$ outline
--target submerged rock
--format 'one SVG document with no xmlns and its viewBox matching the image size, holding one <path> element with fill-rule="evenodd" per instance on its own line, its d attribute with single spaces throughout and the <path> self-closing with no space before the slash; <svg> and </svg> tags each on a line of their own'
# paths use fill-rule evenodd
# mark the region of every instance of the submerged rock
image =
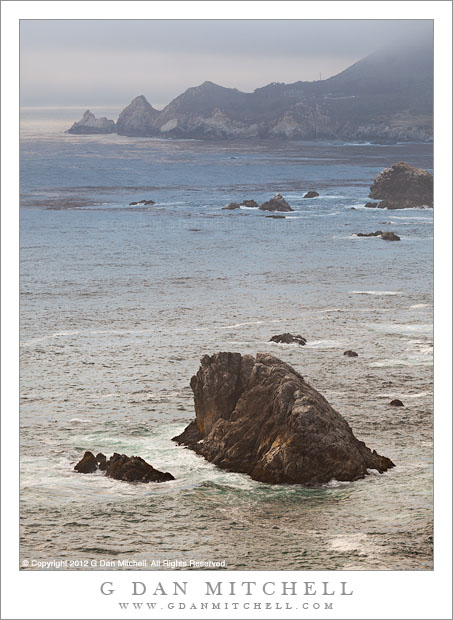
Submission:
<svg viewBox="0 0 453 620">
<path fill-rule="evenodd" d="M 267 211 L 275 211 L 290 212 L 294 210 L 291 207 L 283 197 L 280 193 L 276 193 L 274 197 L 268 201 L 265 202 L 259 206 L 259 209 Z"/>
<path fill-rule="evenodd" d="M 275 219 L 286 219 L 286 216 L 280 215 L 268 215 L 264 217 L 266 218 Z"/>
<path fill-rule="evenodd" d="M 358 355 L 355 351 L 351 350 L 346 350 L 343 355 L 349 357 L 358 357 Z"/>
<path fill-rule="evenodd" d="M 394 465 L 391 460 L 372 451 L 354 436 L 346 420 L 334 410 L 322 395 L 304 381 L 303 377 L 290 366 L 272 355 L 258 353 L 256 357 L 236 353 L 222 352 L 211 356 L 205 355 L 196 376 L 191 378 L 191 386 L 194 393 L 196 418 L 175 441 L 188 447 L 223 469 L 249 474 L 255 480 L 270 483 L 292 483 L 315 485 L 326 483 L 330 480 L 354 480 L 364 477 L 369 469 L 375 469 L 382 473 Z"/>
<path fill-rule="evenodd" d="M 169 472 L 162 472 L 154 468 L 140 457 L 122 455 L 115 453 L 107 460 L 105 455 L 100 453 L 94 456 L 91 452 L 87 451 L 77 465 L 73 468 L 80 473 L 93 473 L 98 470 L 104 471 L 106 476 L 119 480 L 134 482 L 138 481 L 143 482 L 159 482 L 175 479 Z"/>
<path fill-rule="evenodd" d="M 390 402 L 390 406 L 399 407 L 403 407 L 404 405 L 402 401 L 398 399 L 395 399 Z"/>
<path fill-rule="evenodd" d="M 98 468 L 97 460 L 94 456 L 90 451 L 86 451 L 82 459 L 75 465 L 74 469 L 80 473 L 91 473 L 95 472 Z"/>
<path fill-rule="evenodd" d="M 304 196 L 304 198 L 310 198 L 319 197 L 319 193 L 316 191 L 308 191 Z"/>
<path fill-rule="evenodd" d="M 394 209 L 399 209 L 425 206 L 429 207 L 433 207 L 433 175 L 424 169 L 414 167 L 404 162 L 400 162 L 384 170 L 377 175 L 370 189 L 369 197 L 383 200 L 379 204 L 373 203 L 367 203 L 365 206 L 373 205 L 381 208 Z"/>
<path fill-rule="evenodd" d="M 299 335 L 295 336 L 289 333 L 282 333 L 284 334 L 276 335 L 271 337 L 270 342 L 282 343 L 287 344 L 291 344 L 296 343 L 302 346 L 306 344 L 306 339 Z"/>
<path fill-rule="evenodd" d="M 115 122 L 104 117 L 100 118 L 96 118 L 94 114 L 88 110 L 87 110 L 80 121 L 74 123 L 66 132 L 70 134 L 109 134 L 117 132 Z"/>
</svg>

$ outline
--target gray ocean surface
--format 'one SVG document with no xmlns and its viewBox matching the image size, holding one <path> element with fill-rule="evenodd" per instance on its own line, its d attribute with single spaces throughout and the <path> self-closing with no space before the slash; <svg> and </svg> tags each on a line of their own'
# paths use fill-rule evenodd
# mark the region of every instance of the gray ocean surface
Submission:
<svg viewBox="0 0 453 620">
<path fill-rule="evenodd" d="M 385 145 L 332 142 L 202 142 L 104 136 L 73 136 L 62 133 L 82 111 L 75 109 L 22 109 L 21 120 L 20 288 L 21 292 L 20 360 L 21 512 L 21 562 L 77 561 L 61 568 L 88 569 L 119 560 L 155 561 L 224 561 L 228 570 L 423 570 L 432 569 L 432 368 L 433 209 L 386 210 L 363 208 L 372 180 L 382 169 L 401 160 L 432 171 L 432 144 Z M 347 419 L 357 437 L 394 461 L 397 467 L 382 475 L 374 473 L 354 483 L 333 482 L 319 488 L 266 485 L 241 474 L 224 472 L 170 440 L 194 417 L 190 378 L 198 369 L 200 356 L 221 350 L 245 353 L 269 352 L 291 364 Z M 72 471 L 85 450 L 139 455 L 177 480 L 160 484 L 125 483 Z M 256 209 L 221 211 L 228 202 L 253 199 L 260 203 L 279 191 L 295 209 L 284 219 L 272 219 Z M 288 331 L 306 337 L 307 346 L 269 344 L 270 336 Z M 378 229 L 395 231 L 401 243 L 353 236 Z M 157 201 L 155 206 L 128 206 L 141 198 Z M 321 194 L 316 200 L 302 198 L 312 188 Z M 402 399 L 405 408 L 389 407 L 392 398 Z M 344 358 L 345 349 L 357 350 L 359 358 Z"/>
</svg>

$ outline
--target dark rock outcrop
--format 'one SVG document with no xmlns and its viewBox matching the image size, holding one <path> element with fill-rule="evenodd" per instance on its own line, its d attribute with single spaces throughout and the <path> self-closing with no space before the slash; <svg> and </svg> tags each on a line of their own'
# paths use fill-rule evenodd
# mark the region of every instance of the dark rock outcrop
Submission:
<svg viewBox="0 0 453 620">
<path fill-rule="evenodd" d="M 119 480 L 134 482 L 138 481 L 143 482 L 161 482 L 175 479 L 170 473 L 157 470 L 140 457 L 122 455 L 114 453 L 107 463 L 106 476 Z"/>
<path fill-rule="evenodd" d="M 231 203 L 230 203 L 224 207 L 222 207 L 222 210 L 232 210 L 239 209 L 241 204 L 233 202 Z"/>
<path fill-rule="evenodd" d="M 391 405 L 389 406 L 399 407 L 403 407 L 404 405 L 402 401 L 398 399 L 393 399 L 389 404 Z"/>
<path fill-rule="evenodd" d="M 80 473 L 93 473 L 98 470 L 104 471 L 106 476 L 119 480 L 134 482 L 161 482 L 175 479 L 169 472 L 162 472 L 154 468 L 140 457 L 122 455 L 115 453 L 107 460 L 105 455 L 100 453 L 94 456 L 91 452 L 87 451 L 77 465 L 73 468 Z"/>
<path fill-rule="evenodd" d="M 373 233 L 357 233 L 356 236 L 361 237 L 380 237 L 384 240 L 389 241 L 399 241 L 401 240 L 399 236 L 397 235 L 392 231 L 386 231 L 384 232 L 380 230 L 377 231 Z"/>
<path fill-rule="evenodd" d="M 196 376 L 192 377 L 191 386 L 194 393 L 196 418 L 175 441 L 185 445 L 223 469 L 249 474 L 255 480 L 270 483 L 293 483 L 315 485 L 326 483 L 330 480 L 354 480 L 364 477 L 370 468 L 383 472 L 394 465 L 391 460 L 372 451 L 362 442 L 356 439 L 345 419 L 331 407 L 324 397 L 304 381 L 303 377 L 287 364 L 271 355 L 260 353 L 255 356 L 223 352 L 210 356 L 204 356 Z"/>
<path fill-rule="evenodd" d="M 283 197 L 280 193 L 276 193 L 274 197 L 268 201 L 265 202 L 259 206 L 259 209 L 267 211 L 273 211 L 290 212 L 294 210 L 291 207 Z"/>
<path fill-rule="evenodd" d="M 294 336 L 290 333 L 282 333 L 284 334 L 276 335 L 271 337 L 270 342 L 273 342 L 287 344 L 298 344 L 302 346 L 306 344 L 306 339 L 299 335 Z"/>
<path fill-rule="evenodd" d="M 118 135 L 133 136 L 151 136 L 156 134 L 156 131 L 153 127 L 153 122 L 159 115 L 159 111 L 153 108 L 142 94 L 141 95 L 133 99 L 133 100 L 119 115 L 116 126 Z"/>
<path fill-rule="evenodd" d="M 151 200 L 141 200 L 139 201 L 130 202 L 129 204 L 130 206 L 141 205 L 154 205 L 155 203 L 155 201 Z"/>
<path fill-rule="evenodd" d="M 391 241 L 399 241 L 401 240 L 400 237 L 393 232 L 391 231 L 386 231 L 388 232 L 384 232 L 381 234 L 381 238 L 384 240 Z"/>
<path fill-rule="evenodd" d="M 241 202 L 241 206 L 243 206 L 253 208 L 257 208 L 259 207 L 258 203 L 254 200 L 244 200 Z"/>
<path fill-rule="evenodd" d="M 344 356 L 351 357 L 358 357 L 358 355 L 355 351 L 351 350 L 348 350 L 344 352 Z"/>
<path fill-rule="evenodd" d="M 75 465 L 74 469 L 80 473 L 91 473 L 95 472 L 98 468 L 98 464 L 96 459 L 94 455 L 90 451 L 86 451 L 82 459 Z"/>
<path fill-rule="evenodd" d="M 99 469 L 103 471 L 105 471 L 107 468 L 107 460 L 105 455 L 101 453 L 98 453 L 95 458 Z"/>
<path fill-rule="evenodd" d="M 94 114 L 88 110 L 87 110 L 80 121 L 74 123 L 66 133 L 71 134 L 109 134 L 117 132 L 115 122 L 104 117 L 100 118 L 96 118 Z"/>
<path fill-rule="evenodd" d="M 286 219 L 286 216 L 280 215 L 267 215 L 266 218 L 275 219 Z"/>
<path fill-rule="evenodd" d="M 379 207 L 379 203 L 375 202 L 367 202 L 364 206 L 367 208 L 377 208 Z M 355 207 L 351 208 L 354 209 L 354 208 Z"/>
<path fill-rule="evenodd" d="M 411 208 L 424 206 L 433 207 L 433 175 L 429 172 L 423 169 L 414 167 L 404 162 L 400 162 L 384 170 L 378 174 L 370 188 L 369 197 L 383 200 L 377 205 L 379 208 L 396 209 Z"/>
<path fill-rule="evenodd" d="M 304 196 L 304 198 L 310 198 L 319 197 L 319 193 L 316 191 L 308 191 Z"/>
</svg>

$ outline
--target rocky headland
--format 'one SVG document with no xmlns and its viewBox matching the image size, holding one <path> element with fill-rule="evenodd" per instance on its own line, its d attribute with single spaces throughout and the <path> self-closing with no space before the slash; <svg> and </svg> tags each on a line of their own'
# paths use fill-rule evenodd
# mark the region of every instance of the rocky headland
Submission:
<svg viewBox="0 0 453 620">
<path fill-rule="evenodd" d="M 433 207 L 433 175 L 429 172 L 423 169 L 414 167 L 405 162 L 399 162 L 384 170 L 377 175 L 370 189 L 369 197 L 382 201 L 378 203 L 366 203 L 365 207 L 395 209 L 399 209 L 419 207 Z"/>
<path fill-rule="evenodd" d="M 238 353 L 222 352 L 211 356 L 204 355 L 198 373 L 190 380 L 194 396 L 196 417 L 174 441 L 188 447 L 223 469 L 247 474 L 260 482 L 301 484 L 312 486 L 326 483 L 331 480 L 353 481 L 366 476 L 370 468 L 381 473 L 394 466 L 391 460 L 372 451 L 355 437 L 346 420 L 332 408 L 325 398 L 305 381 L 302 376 L 286 363 L 269 354 L 259 353 L 255 357 Z"/>
<path fill-rule="evenodd" d="M 432 139 L 432 93 L 433 87 L 432 46 L 419 43 L 398 48 L 387 47 L 357 62 L 340 73 L 325 80 L 287 84 L 274 82 L 248 93 L 232 88 L 227 88 L 209 81 L 188 89 L 174 99 L 160 111 L 153 108 L 143 95 L 136 97 L 121 113 L 116 124 L 117 134 L 128 136 L 155 136 L 173 138 L 220 139 L 252 138 L 265 139 L 328 139 L 367 140 L 385 142 L 408 141 L 424 141 Z M 93 127 L 80 125 L 75 133 L 93 133 Z"/>
</svg>

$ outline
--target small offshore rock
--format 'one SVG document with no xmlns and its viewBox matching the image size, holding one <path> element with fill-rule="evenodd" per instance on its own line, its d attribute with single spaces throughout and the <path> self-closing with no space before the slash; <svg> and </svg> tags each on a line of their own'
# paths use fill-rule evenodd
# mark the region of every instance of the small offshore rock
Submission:
<svg viewBox="0 0 453 620">
<path fill-rule="evenodd" d="M 87 451 L 77 465 L 73 468 L 80 473 L 93 473 L 98 470 L 104 471 L 106 476 L 119 480 L 134 482 L 161 482 L 175 479 L 169 472 L 162 472 L 154 468 L 143 459 L 135 456 L 129 457 L 127 455 L 115 453 L 107 460 L 105 454 L 99 453 L 95 457 L 92 452 Z"/>
<path fill-rule="evenodd" d="M 272 336 L 269 342 L 273 342 L 287 344 L 291 344 L 295 343 L 301 345 L 299 346 L 303 346 L 307 343 L 306 339 L 299 335 L 293 335 L 290 333 L 282 333 L 284 334 L 276 335 Z"/>
<path fill-rule="evenodd" d="M 391 405 L 389 406 L 399 407 L 403 407 L 404 405 L 402 401 L 398 399 L 393 399 L 389 404 Z"/>
<path fill-rule="evenodd" d="M 283 197 L 280 193 L 276 193 L 274 197 L 268 201 L 262 203 L 259 207 L 259 209 L 267 211 L 276 211 L 289 212 L 293 211 L 293 210 L 286 200 Z"/>
<path fill-rule="evenodd" d="M 349 357 L 358 357 L 358 353 L 352 350 L 346 350 L 343 355 Z"/>
<path fill-rule="evenodd" d="M 139 200 L 141 201 L 130 202 L 129 204 L 130 206 L 141 205 L 152 205 L 156 204 L 155 201 L 151 200 Z"/>
<path fill-rule="evenodd" d="M 401 240 L 400 237 L 393 232 L 391 231 L 387 231 L 389 232 L 384 232 L 381 234 L 381 238 L 384 240 L 391 241 L 399 241 Z"/>
<path fill-rule="evenodd" d="M 379 203 L 373 202 L 367 202 L 364 206 L 367 208 L 377 208 L 379 207 Z"/>
<path fill-rule="evenodd" d="M 319 193 L 316 191 L 308 191 L 304 196 L 304 198 L 312 198 L 319 197 Z"/>
<path fill-rule="evenodd" d="M 169 472 L 162 472 L 154 468 L 143 459 L 135 456 L 129 457 L 123 454 L 114 453 L 107 463 L 106 471 L 106 475 L 117 480 L 121 480 L 131 482 L 161 482 L 175 479 Z"/>
<path fill-rule="evenodd" d="M 239 209 L 240 207 L 239 203 L 235 203 L 233 202 L 223 207 L 222 206 L 222 210 L 232 210 Z"/>
<path fill-rule="evenodd" d="M 80 473 L 93 473 L 97 470 L 98 466 L 97 461 L 94 455 L 90 451 L 86 451 L 82 459 L 75 465 L 74 470 Z"/>
<path fill-rule="evenodd" d="M 259 207 L 258 203 L 254 200 L 243 200 L 240 206 L 243 206 L 251 208 L 257 208 Z"/>
<path fill-rule="evenodd" d="M 356 233 L 357 238 L 358 237 L 380 237 L 384 240 L 389 241 L 399 241 L 401 240 L 399 236 L 397 235 L 392 231 L 386 231 L 384 232 L 380 230 L 377 231 L 373 233 Z"/>
<path fill-rule="evenodd" d="M 286 216 L 280 215 L 267 215 L 266 218 L 277 219 L 286 219 Z"/>
</svg>

